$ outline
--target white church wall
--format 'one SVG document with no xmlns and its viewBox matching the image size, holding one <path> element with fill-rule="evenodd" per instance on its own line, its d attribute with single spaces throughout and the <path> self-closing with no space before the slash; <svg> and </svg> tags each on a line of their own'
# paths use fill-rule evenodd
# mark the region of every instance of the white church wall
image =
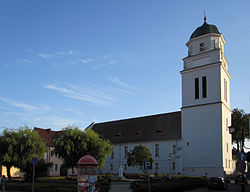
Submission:
<svg viewBox="0 0 250 192">
<path fill-rule="evenodd" d="M 221 66 L 221 101 L 223 102 L 222 109 L 222 120 L 223 118 L 222 125 L 223 145 L 223 166 L 226 173 L 229 174 L 233 173 L 235 170 L 235 161 L 232 160 L 232 136 L 229 132 L 229 128 L 228 128 L 231 124 L 231 119 L 230 100 L 230 77 L 228 73 L 226 67 L 225 69 L 223 63 Z M 225 86 L 225 82 L 226 80 L 226 84 Z"/>
<path fill-rule="evenodd" d="M 221 71 L 220 75 L 220 79 L 221 85 L 220 83 L 221 90 L 220 94 L 221 92 L 220 98 L 221 96 L 221 100 L 230 110 L 230 78 L 231 78 L 228 73 L 226 69 L 222 66 L 224 66 L 223 63 L 220 67 L 220 71 Z"/>
<path fill-rule="evenodd" d="M 220 84 L 217 82 L 220 82 L 220 73 L 219 68 L 220 70 L 220 65 L 218 64 L 215 66 L 207 66 L 205 69 L 201 70 L 196 69 L 187 71 L 182 71 L 182 107 L 192 106 L 207 103 L 219 102 L 220 100 Z M 206 76 L 207 80 L 207 97 L 203 98 L 202 95 L 202 76 Z M 195 99 L 195 78 L 199 78 L 199 99 Z"/>
<path fill-rule="evenodd" d="M 187 45 L 189 49 L 189 56 L 184 59 L 184 69 L 192 68 L 218 62 L 220 59 L 220 52 L 218 52 L 219 44 L 219 42 L 221 42 L 221 46 L 223 46 L 224 39 L 218 34 L 208 34 L 208 35 L 200 37 L 190 40 L 191 41 L 187 43 Z M 205 45 L 204 46 L 204 48 L 201 52 L 201 44 Z"/>
<path fill-rule="evenodd" d="M 125 147 L 126 149 L 126 146 L 128 151 L 133 150 L 134 147 L 140 145 L 144 145 L 148 148 L 149 148 L 152 154 L 153 160 L 153 168 L 148 172 L 155 174 L 171 174 L 169 173 L 176 174 L 181 173 L 182 166 L 181 165 L 181 160 L 182 160 L 181 156 L 182 150 L 181 146 L 181 142 L 177 140 L 174 140 L 170 141 L 163 141 L 145 142 L 129 143 L 117 144 L 113 145 L 114 149 L 114 155 L 112 159 L 110 155 L 107 159 L 105 165 L 101 170 L 102 173 L 109 173 L 118 174 L 119 167 L 122 166 L 123 169 L 125 173 L 143 173 L 143 171 L 136 167 L 129 167 L 127 164 L 127 158 L 125 155 Z M 158 144 L 159 148 L 159 154 L 157 157 L 156 150 L 156 144 Z M 172 153 L 172 157 L 168 158 L 168 157 Z"/>
<path fill-rule="evenodd" d="M 222 170 L 222 148 L 221 117 L 221 109 L 220 104 L 213 104 L 211 105 L 206 105 L 197 107 L 187 108 L 182 109 L 182 118 L 183 152 L 183 164 L 184 172 L 189 172 L 191 170 L 197 174 L 202 175 L 211 175 L 218 171 L 218 170 Z M 201 172 L 202 170 L 206 170 L 205 172 Z M 209 172 L 211 169 L 211 173 Z"/>
<path fill-rule="evenodd" d="M 224 105 L 222 105 L 223 116 L 222 117 L 223 120 L 222 123 L 223 147 L 223 165 L 224 169 L 227 174 L 230 174 L 234 172 L 236 167 L 235 165 L 235 161 L 232 158 L 232 137 L 230 133 L 229 132 L 229 128 L 228 128 L 231 124 L 231 111 Z"/>
</svg>

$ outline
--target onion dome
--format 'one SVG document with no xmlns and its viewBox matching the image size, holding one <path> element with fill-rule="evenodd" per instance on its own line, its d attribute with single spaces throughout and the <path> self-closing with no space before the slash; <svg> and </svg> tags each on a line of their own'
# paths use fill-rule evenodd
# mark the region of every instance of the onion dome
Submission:
<svg viewBox="0 0 250 192">
<path fill-rule="evenodd" d="M 78 165 L 98 165 L 97 161 L 96 160 L 93 156 L 89 155 L 86 155 L 82 157 L 81 158 L 78 162 Z"/>
<path fill-rule="evenodd" d="M 206 19 L 206 15 L 204 18 L 204 22 L 202 26 L 198 27 L 192 34 L 190 38 L 191 39 L 207 34 L 211 33 L 220 34 L 219 30 L 218 29 L 215 25 L 207 24 Z"/>
</svg>

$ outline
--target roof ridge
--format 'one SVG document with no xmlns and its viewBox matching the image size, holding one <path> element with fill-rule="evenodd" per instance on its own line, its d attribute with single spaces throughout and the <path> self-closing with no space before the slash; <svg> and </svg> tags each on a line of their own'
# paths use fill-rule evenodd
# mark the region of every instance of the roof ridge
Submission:
<svg viewBox="0 0 250 192">
<path fill-rule="evenodd" d="M 151 115 L 141 116 L 136 117 L 128 118 L 118 120 L 104 121 L 106 122 L 95 123 L 95 125 L 97 124 L 110 123 L 124 121 L 130 120 L 139 119 L 145 118 L 158 116 L 163 115 L 168 115 L 176 113 L 181 113 L 181 111 L 177 111 L 173 112 L 163 113 Z"/>
</svg>

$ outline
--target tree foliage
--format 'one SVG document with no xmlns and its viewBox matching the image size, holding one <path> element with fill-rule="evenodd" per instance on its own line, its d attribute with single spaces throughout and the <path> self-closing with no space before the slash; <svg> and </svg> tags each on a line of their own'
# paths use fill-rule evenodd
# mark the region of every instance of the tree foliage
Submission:
<svg viewBox="0 0 250 192">
<path fill-rule="evenodd" d="M 83 131 L 82 131 L 77 127 L 71 126 L 69 126 L 63 130 L 59 138 L 55 139 L 54 138 L 55 144 L 55 153 L 57 154 L 64 159 L 64 165 L 69 168 L 71 167 L 73 172 L 73 169 L 81 157 L 87 154 L 92 155 L 96 159 L 100 166 L 103 166 L 105 162 L 107 155 L 112 153 L 112 147 L 109 141 L 101 139 L 98 134 L 91 130 Z"/>
<path fill-rule="evenodd" d="M 73 172 L 75 170 L 73 169 L 77 163 L 77 162 L 84 152 L 86 151 L 87 147 L 85 140 L 86 140 L 85 135 L 78 127 L 70 126 L 69 126 L 63 130 L 59 138 L 54 139 L 55 146 L 54 150 L 57 155 L 62 158 L 63 158 L 65 166 L 69 168 L 71 167 Z"/>
<path fill-rule="evenodd" d="M 36 131 L 34 131 L 30 130 L 27 126 L 23 127 L 20 127 L 20 128 L 16 130 L 12 129 L 4 129 L 3 134 L 0 139 L 0 146 L 1 144 L 0 152 L 0 158 L 2 163 L 5 167 L 6 165 L 8 178 L 11 178 L 10 171 L 10 167 L 14 166 L 21 169 L 28 163 L 32 164 L 31 163 L 31 160 L 33 156 L 35 156 L 39 158 L 41 158 L 46 150 L 46 148 L 45 144 Z"/>
<path fill-rule="evenodd" d="M 237 150 L 239 151 L 241 144 L 241 149 L 243 149 L 245 139 L 250 137 L 249 134 L 249 125 L 248 121 L 249 115 L 244 112 L 244 110 L 236 108 L 232 111 L 232 127 L 236 128 L 235 129 L 235 131 L 232 136 L 233 140 L 237 145 Z"/>
<path fill-rule="evenodd" d="M 146 146 L 142 145 L 138 145 L 140 146 L 135 146 L 133 150 L 129 151 L 128 154 L 127 162 L 128 166 L 132 166 L 141 167 L 139 168 L 143 169 L 143 165 L 144 161 L 148 160 L 152 160 L 153 162 L 152 156 L 152 152 L 151 154 L 150 148 L 149 150 Z"/>
<path fill-rule="evenodd" d="M 97 161 L 100 167 L 104 166 L 107 156 L 111 154 L 113 150 L 113 148 L 111 145 L 110 141 L 106 140 L 100 138 L 99 134 L 98 134 L 92 130 L 87 130 L 85 131 L 87 147 L 87 152 L 94 157 Z"/>
</svg>

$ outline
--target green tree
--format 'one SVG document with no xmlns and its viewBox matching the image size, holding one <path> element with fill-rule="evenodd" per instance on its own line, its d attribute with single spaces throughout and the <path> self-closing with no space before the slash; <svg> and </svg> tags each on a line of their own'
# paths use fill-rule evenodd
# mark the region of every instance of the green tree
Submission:
<svg viewBox="0 0 250 192">
<path fill-rule="evenodd" d="M 111 145 L 110 141 L 100 138 L 99 134 L 95 132 L 92 130 L 87 130 L 85 131 L 87 147 L 87 152 L 95 158 L 99 164 L 100 167 L 104 166 L 107 156 L 112 154 L 113 148 Z"/>
<path fill-rule="evenodd" d="M 63 130 L 59 138 L 54 139 L 55 147 L 54 151 L 59 157 L 63 158 L 64 162 L 64 165 L 68 168 L 72 167 L 72 171 L 74 175 L 74 168 L 76 165 L 78 161 L 85 153 L 87 149 L 86 138 L 86 136 L 83 131 L 82 131 L 77 127 L 73 126 L 69 126 Z"/>
<path fill-rule="evenodd" d="M 235 108 L 232 112 L 232 127 L 236 128 L 235 129 L 235 131 L 232 136 L 234 144 L 235 142 L 237 146 L 237 151 L 243 150 L 244 148 L 244 143 L 246 138 L 249 138 L 249 122 L 248 124 L 249 119 L 249 115 L 245 113 L 243 109 L 241 109 Z"/>
<path fill-rule="evenodd" d="M 74 168 L 81 157 L 87 154 L 92 155 L 96 159 L 100 166 L 104 166 L 107 155 L 112 153 L 112 147 L 109 141 L 100 138 L 98 134 L 92 130 L 81 131 L 78 127 L 70 126 L 65 129 L 62 132 L 60 137 L 56 139 L 54 139 L 55 143 L 55 153 L 57 154 L 64 159 L 64 165 L 69 168 L 71 167 L 72 169 L 73 175 L 74 173 Z"/>
<path fill-rule="evenodd" d="M 150 148 L 149 150 L 146 146 L 142 145 L 138 145 L 140 146 L 135 146 L 133 150 L 129 151 L 128 154 L 127 162 L 128 166 L 133 166 L 140 167 L 143 171 L 143 165 L 144 161 L 149 160 L 153 161 L 152 156 L 152 152 L 151 154 Z"/>
<path fill-rule="evenodd" d="M 5 129 L 3 132 L 3 136 L 2 136 L 0 141 L 1 147 L 0 151 L 1 151 L 0 159 L 2 160 L 2 164 L 7 167 L 7 174 L 9 179 L 11 179 L 10 170 L 11 167 L 14 166 L 21 169 L 22 170 L 24 166 L 28 163 L 31 163 L 31 160 L 33 156 L 37 156 L 38 158 L 42 158 L 45 151 L 46 151 L 46 147 L 44 142 L 43 141 L 39 136 L 37 132 L 31 130 L 26 126 L 24 127 L 20 127 L 20 128 L 16 130 L 12 129 Z"/>
<path fill-rule="evenodd" d="M 3 135 L 5 135 L 5 136 L 0 136 L 0 159 L 1 165 L 5 166 L 7 170 L 7 174 L 8 178 L 11 178 L 10 171 L 11 165 L 12 167 L 15 163 L 13 159 L 12 162 L 10 157 L 9 159 L 10 154 L 12 157 L 12 151 L 8 152 L 8 146 L 11 145 L 13 146 L 11 147 L 14 148 L 16 147 L 12 145 L 11 142 L 6 142 L 8 141 L 6 137 L 6 133 L 5 129 Z M 11 135 L 10 133 L 7 134 Z"/>
</svg>

